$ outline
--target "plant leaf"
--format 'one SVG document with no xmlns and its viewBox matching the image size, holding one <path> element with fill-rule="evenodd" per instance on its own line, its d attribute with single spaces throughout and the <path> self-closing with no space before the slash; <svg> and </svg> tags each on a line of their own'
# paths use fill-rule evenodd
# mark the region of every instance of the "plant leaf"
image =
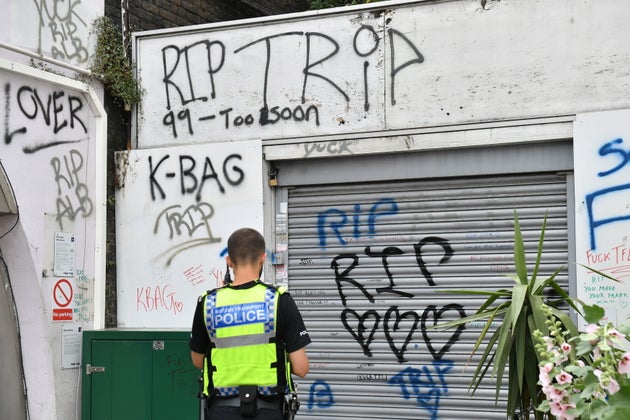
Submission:
<svg viewBox="0 0 630 420">
<path fill-rule="evenodd" d="M 578 263 L 575 263 L 587 269 L 588 270 L 593 272 L 608 279 L 616 282 L 620 282 L 619 280 L 607 274 L 597 270 L 591 267 Z"/>
<path fill-rule="evenodd" d="M 583 313 L 582 312 L 577 306 L 573 300 L 566 292 L 563 288 L 559 286 L 557 282 L 554 280 L 550 280 L 548 284 L 548 286 L 552 287 L 556 293 L 561 296 L 563 302 L 565 302 L 571 306 L 577 313 L 581 315 Z"/>
<path fill-rule="evenodd" d="M 553 315 L 563 324 L 563 327 L 569 331 L 570 337 L 575 337 L 579 335 L 579 333 L 575 324 L 568 315 L 564 312 L 555 307 L 550 307 Z"/>
<path fill-rule="evenodd" d="M 511 365 L 509 373 L 509 379 L 510 381 L 514 380 L 514 369 L 516 366 L 516 380 L 518 384 L 519 393 L 523 392 L 522 388 L 525 366 L 526 333 L 528 331 L 526 319 L 526 312 L 522 311 L 518 316 L 518 321 L 514 325 L 512 334 L 515 338 L 515 345 L 513 354 L 515 359 L 512 362 L 517 366 Z"/>
<path fill-rule="evenodd" d="M 546 278 L 540 278 L 535 281 L 530 291 L 532 295 L 538 295 L 542 294 L 545 288 L 548 287 L 551 282 L 555 280 L 556 276 L 563 270 L 564 270 L 565 266 L 563 265 L 556 270 L 552 275 Z"/>
<path fill-rule="evenodd" d="M 496 356 L 493 368 L 493 375 L 496 379 L 496 399 L 498 400 L 500 390 L 503 379 L 503 375 L 507 366 L 512 345 L 512 336 L 510 333 L 510 327 L 511 323 L 505 322 L 499 327 L 498 331 L 500 331 L 498 344 L 495 353 Z"/>
<path fill-rule="evenodd" d="M 582 305 L 584 312 L 583 316 L 585 320 L 588 324 L 595 324 L 599 322 L 605 315 L 605 309 L 597 305 Z"/>
<path fill-rule="evenodd" d="M 520 284 L 527 284 L 527 273 L 525 253 L 523 241 L 519 222 L 518 217 L 516 210 L 514 210 L 514 259 L 515 267 Z"/>
<path fill-rule="evenodd" d="M 547 213 L 546 211 L 543 221 L 539 238 L 535 264 L 532 274 L 530 284 L 535 282 L 539 269 L 542 256 L 543 246 L 545 233 L 546 229 L 547 219 Z"/>
<path fill-rule="evenodd" d="M 510 314 L 512 333 L 514 335 L 516 328 L 518 322 L 521 317 L 520 314 L 524 304 L 528 289 L 528 286 L 525 284 L 518 284 L 513 287 L 512 297 L 512 301 L 510 305 Z"/>
<path fill-rule="evenodd" d="M 464 294 L 469 295 L 478 295 L 493 296 L 497 295 L 499 297 L 504 297 L 510 295 L 511 291 L 504 289 L 502 289 L 495 291 L 473 290 L 459 289 L 454 290 L 444 289 L 436 290 L 434 292 L 441 293 Z"/>
<path fill-rule="evenodd" d="M 492 322 L 496 316 L 497 314 L 504 313 L 509 309 L 506 308 L 500 312 L 498 306 L 493 312 L 490 317 L 486 323 L 473 347 L 472 352 L 473 355 L 476 352 L 491 326 Z"/>
<path fill-rule="evenodd" d="M 491 337 L 473 375 L 472 381 L 469 387 L 469 391 L 473 396 L 481 382 L 486 375 L 495 358 L 496 353 L 492 353 L 488 361 L 488 357 L 493 349 L 499 337 L 500 330 L 496 330 Z"/>
<path fill-rule="evenodd" d="M 428 327 L 428 329 L 447 329 L 459 326 L 467 323 L 472 321 L 476 321 L 485 319 L 491 316 L 494 311 L 498 309 L 497 314 L 501 314 L 506 312 L 509 309 L 505 307 L 508 303 L 504 303 L 491 310 L 484 311 L 483 313 L 474 314 L 451 321 L 437 324 Z"/>
<path fill-rule="evenodd" d="M 518 397 L 520 394 L 520 382 L 512 380 L 512 374 L 510 374 L 510 378 L 508 380 L 508 385 L 507 408 L 507 418 L 512 418 L 518 404 Z M 512 365 L 514 362 L 514 355 L 512 354 L 510 358 L 510 364 Z"/>
</svg>

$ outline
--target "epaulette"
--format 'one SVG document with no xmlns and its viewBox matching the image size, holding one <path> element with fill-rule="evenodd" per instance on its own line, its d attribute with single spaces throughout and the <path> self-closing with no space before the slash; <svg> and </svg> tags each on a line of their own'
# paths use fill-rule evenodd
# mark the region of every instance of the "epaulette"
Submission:
<svg viewBox="0 0 630 420">
<path fill-rule="evenodd" d="M 228 286 L 223 286 L 208 290 L 203 294 L 199 296 L 198 301 L 199 302 L 201 302 L 207 296 L 215 292 L 220 289 L 227 287 Z"/>
<path fill-rule="evenodd" d="M 288 291 L 287 290 L 286 287 L 285 287 L 281 285 L 274 285 L 260 281 L 258 283 L 265 286 L 266 287 L 272 289 L 276 291 L 280 294 L 283 294 Z"/>
</svg>

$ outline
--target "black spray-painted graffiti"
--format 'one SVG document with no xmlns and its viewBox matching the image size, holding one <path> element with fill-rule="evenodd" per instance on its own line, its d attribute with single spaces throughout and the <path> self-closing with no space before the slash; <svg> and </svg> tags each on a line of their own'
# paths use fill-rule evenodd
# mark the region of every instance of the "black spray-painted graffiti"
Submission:
<svg viewBox="0 0 630 420">
<path fill-rule="evenodd" d="M 351 291 L 359 290 L 370 302 L 374 304 L 376 295 L 391 294 L 406 298 L 414 298 L 413 294 L 398 289 L 391 271 L 389 258 L 403 255 L 405 251 L 395 246 L 385 246 L 376 250 L 370 246 L 366 246 L 363 252 L 370 262 L 374 258 L 379 259 L 389 283 L 386 287 L 375 288 L 375 293 L 369 291 L 366 284 L 354 278 L 353 272 L 360 264 L 361 257 L 353 253 L 338 254 L 331 262 L 330 266 L 334 271 L 336 286 L 344 309 L 341 314 L 341 321 L 363 350 L 365 355 L 372 356 L 369 347 L 381 319 L 384 319 L 383 326 L 390 348 L 400 362 L 405 362 L 404 353 L 417 328 L 420 318 L 416 312 L 412 311 L 405 312 L 401 315 L 397 306 L 390 307 L 382 317 L 376 310 L 369 310 L 361 314 L 347 307 L 347 295 L 344 289 L 349 287 Z M 365 215 L 360 204 L 354 204 L 351 218 L 345 211 L 334 208 L 318 213 L 317 224 L 320 246 L 326 249 L 330 234 L 341 245 L 346 245 L 349 238 L 342 233 L 351 228 L 353 239 L 364 237 L 369 238 L 375 236 L 377 222 L 385 217 L 392 217 L 398 214 L 398 206 L 395 200 L 390 198 L 383 198 L 370 205 Z M 428 236 L 413 245 L 415 259 L 424 279 L 429 286 L 436 286 L 435 282 L 425 260 L 424 249 L 428 246 L 442 249 L 442 255 L 437 265 L 442 265 L 449 262 L 455 251 L 446 239 L 435 236 Z M 465 316 L 462 306 L 453 303 L 438 310 L 432 305 L 426 308 L 422 316 L 421 326 L 425 326 L 428 315 L 432 313 L 434 322 L 445 312 L 455 310 L 460 316 Z M 425 328 L 423 328 L 423 337 L 434 358 L 438 360 L 459 337 L 461 329 L 457 330 L 445 346 L 438 351 L 433 348 Z M 399 329 L 400 320 L 406 318 L 412 319 L 411 326 L 402 344 L 396 345 L 390 332 Z M 355 321 L 355 329 L 348 320 L 349 316 Z M 362 231 L 363 226 L 367 226 L 367 232 Z"/>
<path fill-rule="evenodd" d="M 149 156 L 148 160 L 150 173 L 149 177 L 151 196 L 155 202 L 157 192 L 161 199 L 166 199 L 166 194 L 162 185 L 163 182 L 170 179 L 179 178 L 180 191 L 182 195 L 191 194 L 195 194 L 196 201 L 201 201 L 204 186 L 207 181 L 213 180 L 221 194 L 225 194 L 225 188 L 218 173 L 216 171 L 211 157 L 205 157 L 200 177 L 194 173 L 197 166 L 197 161 L 194 157 L 187 155 L 180 155 L 177 157 L 178 161 L 178 167 L 176 171 L 171 170 L 167 172 L 160 171 L 160 166 L 170 159 L 171 155 L 165 155 L 160 158 L 156 158 Z M 231 154 L 223 159 L 221 165 L 223 180 L 233 187 L 241 184 L 245 178 L 245 171 L 237 165 L 242 159 L 241 154 Z"/>
<path fill-rule="evenodd" d="M 244 182 L 246 175 L 245 170 L 241 167 L 242 159 L 241 154 L 233 154 L 220 158 L 206 156 L 202 158 L 203 166 L 197 163 L 198 159 L 192 156 L 184 154 L 175 156 L 167 155 L 148 157 L 149 173 L 149 186 L 152 200 L 156 201 L 158 197 L 163 200 L 167 200 L 173 197 L 167 197 L 167 183 L 171 180 L 179 181 L 176 188 L 181 196 L 194 195 L 196 203 L 185 208 L 178 204 L 168 206 L 158 214 L 154 223 L 154 235 L 168 233 L 169 248 L 156 256 L 156 260 L 165 260 L 166 266 L 170 265 L 173 259 L 181 253 L 192 248 L 221 242 L 221 238 L 213 235 L 210 221 L 215 213 L 213 205 L 209 202 L 214 195 L 227 193 L 226 186 L 237 187 Z M 214 185 L 213 189 L 205 188 L 209 182 Z M 203 197 L 209 201 L 201 201 Z"/>
<path fill-rule="evenodd" d="M 195 102 L 208 102 L 214 100 L 220 92 L 216 79 L 228 59 L 226 45 L 220 40 L 203 40 L 184 46 L 168 45 L 162 48 L 163 84 L 165 92 L 166 112 L 162 121 L 165 126 L 169 127 L 174 138 L 178 137 L 178 121 L 190 135 L 194 135 L 196 124 L 215 120 L 222 121 L 224 129 L 252 126 L 256 123 L 261 126 L 273 125 L 280 122 L 313 123 L 319 127 L 320 121 L 321 104 L 307 104 L 308 93 L 314 79 L 321 81 L 346 102 L 350 103 L 350 93 L 335 78 L 335 74 L 327 74 L 318 69 L 324 63 L 336 57 L 340 50 L 339 42 L 327 34 L 316 32 L 290 31 L 260 38 L 239 47 L 232 52 L 236 55 L 255 48 L 262 48 L 265 66 L 263 75 L 249 75 L 243 77 L 263 79 L 259 91 L 262 102 L 257 113 L 243 112 L 230 107 L 212 110 L 194 120 L 188 106 Z M 298 45 L 305 44 L 306 48 L 301 58 L 305 64 L 301 69 L 302 86 L 300 98 L 289 98 L 290 102 L 300 101 L 299 105 L 269 103 L 270 67 L 279 52 L 274 50 L 275 41 L 285 42 L 293 38 Z M 389 41 L 389 58 L 390 98 L 392 106 L 396 104 L 396 79 L 399 73 L 410 66 L 423 63 L 424 57 L 412 41 L 400 31 L 389 27 L 386 31 Z M 352 42 L 353 50 L 357 56 L 365 59 L 362 64 L 363 86 L 363 108 L 366 113 L 370 109 L 368 76 L 369 58 L 379 49 L 382 38 L 371 25 L 363 25 L 355 32 Z M 414 58 L 397 61 L 396 46 L 402 44 L 413 52 Z"/>
<path fill-rule="evenodd" d="M 418 328 L 419 323 L 425 344 L 435 360 L 441 360 L 453 344 L 458 341 L 464 326 L 459 326 L 452 334 L 444 345 L 439 348 L 433 346 L 428 328 L 438 323 L 445 312 L 453 311 L 460 317 L 464 317 L 465 313 L 462 306 L 458 304 L 448 304 L 439 309 L 433 305 L 429 305 L 423 312 L 421 317 L 416 311 L 406 311 L 401 314 L 397 306 L 392 306 L 385 312 L 382 325 L 389 346 L 400 364 L 406 361 L 404 354 Z M 372 357 L 370 345 L 378 328 L 382 318 L 378 311 L 372 309 L 360 314 L 349 308 L 345 308 L 341 313 L 341 321 L 344 326 L 360 346 L 366 356 Z M 396 343 L 394 335 L 397 332 L 402 332 L 404 337 L 402 343 Z M 401 325 L 407 319 L 406 328 Z"/>
<path fill-rule="evenodd" d="M 364 285 L 350 276 L 351 272 L 359 265 L 360 258 L 355 254 L 341 254 L 333 258 L 331 266 L 335 274 L 335 279 L 340 297 L 343 305 L 346 305 L 346 295 L 342 289 L 349 284 L 350 287 L 357 288 L 373 304 L 375 299 L 374 294 L 370 293 Z M 423 257 L 423 248 L 430 244 L 443 248 L 443 255 L 439 262 L 440 265 L 448 262 L 451 258 L 454 252 L 448 241 L 438 237 L 426 237 L 413 246 L 414 247 L 416 260 L 425 280 L 429 286 L 436 286 L 431 273 L 428 269 Z M 389 281 L 389 286 L 376 289 L 377 294 L 387 293 L 394 294 L 404 297 L 411 298 L 412 294 L 396 289 L 395 282 L 389 266 L 388 257 L 394 255 L 402 255 L 405 253 L 400 248 L 392 246 L 386 247 L 380 252 L 373 252 L 371 247 L 367 246 L 364 251 L 365 255 L 370 258 L 380 258 L 382 266 Z M 340 264 L 345 260 L 349 260 L 350 264 L 345 265 Z"/>
<path fill-rule="evenodd" d="M 54 91 L 46 95 L 41 95 L 36 88 L 29 86 L 22 86 L 18 88 L 15 98 L 11 97 L 11 83 L 6 83 L 4 87 L 5 101 L 4 132 L 4 145 L 10 145 L 17 134 L 24 135 L 29 131 L 26 126 L 11 127 L 12 111 L 12 101 L 14 98 L 20 112 L 18 115 L 48 128 L 54 137 L 62 132 L 79 129 L 82 134 L 87 134 L 87 127 L 81 114 L 84 107 L 82 98 L 62 91 Z M 56 139 L 41 143 L 22 147 L 23 152 L 29 154 L 47 148 L 63 144 L 74 143 L 84 140 L 60 140 Z"/>
<path fill-rule="evenodd" d="M 57 216 L 56 218 L 61 230 L 63 230 L 63 217 L 67 218 L 72 221 L 80 214 L 85 218 L 91 215 L 93 208 L 93 203 L 89 196 L 89 190 L 87 185 L 81 178 L 81 173 L 84 167 L 84 159 L 82 155 L 79 151 L 73 149 L 68 154 L 60 158 L 56 157 L 52 158 L 50 162 L 54 172 L 55 182 L 57 186 L 57 193 L 56 206 Z"/>
<path fill-rule="evenodd" d="M 69 60 L 81 63 L 87 62 L 89 55 L 88 51 L 83 42 L 82 35 L 87 39 L 88 33 L 88 26 L 79 14 L 79 7 L 82 0 L 33 0 L 37 9 L 38 17 L 38 53 L 42 53 L 44 48 L 50 48 L 54 59 Z M 48 32 L 52 40 L 52 46 L 43 46 L 44 32 Z"/>
<path fill-rule="evenodd" d="M 174 237 L 183 238 L 183 241 L 171 247 L 159 257 L 166 257 L 166 263 L 168 266 L 177 255 L 186 250 L 196 247 L 220 242 L 221 238 L 215 238 L 212 233 L 209 221 L 214 214 L 214 209 L 212 205 L 206 202 L 199 202 L 186 208 L 182 212 L 182 207 L 178 205 L 169 206 L 157 216 L 154 226 L 154 234 L 158 235 L 160 226 L 166 225 L 169 233 L 169 240 L 173 240 Z M 203 231 L 201 237 L 192 237 L 200 229 Z"/>
<path fill-rule="evenodd" d="M 402 310 L 400 303 L 383 305 L 383 299 L 392 296 L 411 302 L 415 294 L 397 284 L 391 264 L 409 252 L 398 246 L 364 246 L 362 254 L 349 252 L 336 255 L 332 260 L 330 266 L 334 273 L 338 294 L 344 307 L 339 314 L 342 324 L 367 357 L 373 357 L 371 346 L 375 339 L 377 331 L 382 330 L 390 350 L 400 364 L 407 363 L 406 352 L 420 330 L 423 340 L 433 359 L 432 365 L 419 368 L 408 366 L 393 376 L 383 373 L 359 375 L 358 380 L 383 381 L 399 388 L 404 399 L 415 398 L 417 405 L 428 412 L 431 419 L 437 419 L 441 398 L 449 393 L 445 377 L 455 364 L 445 358 L 452 346 L 458 341 L 465 327 L 461 325 L 449 334 L 440 331 L 438 341 L 431 328 L 445 318 L 460 318 L 466 316 L 463 306 L 458 303 L 448 303 L 442 306 L 428 305 L 423 309 Z M 377 231 L 380 223 L 391 220 L 399 213 L 399 207 L 394 199 L 385 197 L 371 204 L 353 204 L 351 213 L 334 207 L 321 212 L 317 216 L 317 226 L 320 247 L 325 250 L 330 246 L 344 246 L 355 241 L 383 240 Z M 436 287 L 436 280 L 430 268 L 428 255 L 429 249 L 433 267 L 448 264 L 455 252 L 447 239 L 436 236 L 428 236 L 403 248 L 412 250 L 423 283 L 428 287 Z M 360 278 L 358 267 L 367 266 L 374 267 L 375 263 L 382 268 L 388 283 L 383 287 L 374 287 L 370 278 Z M 310 398 L 317 402 L 328 396 L 334 402 L 332 388 L 326 383 L 319 382 L 311 387 Z M 349 306 L 360 301 L 361 311 Z M 366 310 L 365 299 L 371 304 Z"/>
</svg>

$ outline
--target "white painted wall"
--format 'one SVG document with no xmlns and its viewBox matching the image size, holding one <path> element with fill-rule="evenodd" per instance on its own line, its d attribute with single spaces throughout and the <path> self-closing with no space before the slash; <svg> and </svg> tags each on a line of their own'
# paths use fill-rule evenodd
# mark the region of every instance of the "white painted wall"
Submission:
<svg viewBox="0 0 630 420">
<path fill-rule="evenodd" d="M 2 233 L 9 232 L 0 242 L 1 249 L 8 266 L 9 276 L 17 305 L 29 407 L 32 418 L 44 419 L 75 418 L 77 412 L 79 381 L 79 369 L 61 370 L 61 330 L 63 322 L 55 322 L 53 312 L 62 307 L 54 303 L 53 285 L 62 278 L 67 278 L 74 287 L 71 318 L 64 322 L 76 323 L 92 329 L 94 318 L 94 282 L 96 270 L 96 255 L 97 207 L 102 200 L 96 198 L 96 130 L 95 117 L 85 94 L 73 88 L 2 70 L 0 76 L 6 106 L 3 110 L 4 128 L 11 138 L 2 144 L 2 164 L 12 185 L 19 208 L 19 220 L 12 230 L 15 216 L 3 216 Z M 67 232 L 75 234 L 74 274 L 63 276 L 53 274 L 55 232 Z M 55 76 L 56 81 L 63 82 L 65 78 Z M 35 74 L 41 71 L 25 68 Z M 42 77 L 51 77 L 50 73 L 43 73 Z"/>
<path fill-rule="evenodd" d="M 605 308 L 607 317 L 614 323 L 624 322 L 630 315 L 630 286 L 627 281 L 630 276 L 630 247 L 628 243 L 628 228 L 630 224 L 630 216 L 629 212 L 630 200 L 627 163 L 630 157 L 630 109 L 578 115 L 575 122 L 574 148 L 576 209 L 576 249 L 578 277 L 577 297 L 588 304 L 596 304 Z M 615 282 L 593 271 L 589 267 L 611 276 L 620 282 Z"/>
<path fill-rule="evenodd" d="M 104 178 L 99 173 L 105 162 L 98 140 L 103 144 L 104 116 L 97 97 L 87 86 L 77 82 L 75 73 L 62 67 L 45 65 L 69 77 L 33 69 L 29 56 L 0 47 L 0 83 L 3 106 L 0 110 L 4 140 L 0 146 L 0 159 L 10 181 L 19 207 L 19 220 L 10 215 L 0 217 L 0 237 L 0 249 L 6 262 L 18 312 L 29 417 L 33 419 L 74 419 L 79 417 L 80 369 L 61 369 L 61 328 L 67 322 L 53 322 L 53 310 L 58 308 L 53 299 L 53 286 L 61 277 L 53 275 L 54 232 L 73 232 L 76 238 L 75 273 L 69 279 L 74 287 L 71 323 L 92 329 L 99 317 L 94 315 L 94 301 L 100 296 L 95 291 L 95 277 L 100 276 L 101 254 L 101 239 L 102 188 L 99 184 Z M 0 28 L 0 42 L 78 66 L 87 67 L 91 22 L 104 11 L 104 2 L 95 0 L 72 2 L 57 0 L 0 0 Z"/>
<path fill-rule="evenodd" d="M 228 237 L 235 229 L 250 227 L 263 232 L 263 189 L 262 148 L 261 141 L 251 141 L 213 143 L 202 145 L 137 150 L 117 153 L 118 182 L 120 187 L 116 194 L 117 266 L 117 291 L 118 326 L 149 329 L 172 328 L 189 329 L 198 297 L 206 291 L 221 286 L 226 269 L 225 258 Z"/>
<path fill-rule="evenodd" d="M 3 29 L 0 35 L 0 41 L 19 47 L 62 61 L 86 67 L 88 63 L 89 53 L 93 48 L 93 40 L 90 34 L 91 25 L 95 18 L 103 14 L 105 3 L 101 0 L 86 0 L 78 1 L 56 0 L 0 0 L 0 7 L 3 12 L 0 16 L 0 25 Z M 13 56 L 18 60 L 23 61 L 17 56 Z"/>
<path fill-rule="evenodd" d="M 488 1 L 484 10 L 479 0 L 379 3 L 368 6 L 197 27 L 135 34 L 135 47 L 138 70 L 147 94 L 138 115 L 138 148 L 211 141 L 263 138 L 267 144 L 286 144 L 323 135 L 345 135 L 370 132 L 394 134 L 398 131 L 484 122 L 566 115 L 628 106 L 629 31 L 627 20 L 630 4 L 616 0 Z"/>
</svg>

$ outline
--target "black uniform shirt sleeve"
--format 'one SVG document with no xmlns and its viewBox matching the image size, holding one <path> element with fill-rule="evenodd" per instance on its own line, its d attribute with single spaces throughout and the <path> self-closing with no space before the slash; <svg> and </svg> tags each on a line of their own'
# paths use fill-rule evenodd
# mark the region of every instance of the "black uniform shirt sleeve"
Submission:
<svg viewBox="0 0 630 420">
<path fill-rule="evenodd" d="M 189 347 L 193 352 L 204 354 L 206 353 L 210 342 L 205 322 L 205 317 L 204 302 L 205 300 L 202 296 L 198 301 L 194 316 L 191 330 L 191 334 L 189 342 Z"/>
<path fill-rule="evenodd" d="M 279 299 L 278 334 L 282 340 L 284 340 L 287 353 L 291 353 L 300 349 L 311 343 L 311 340 L 300 313 L 292 297 L 286 292 L 281 294 Z"/>
</svg>

